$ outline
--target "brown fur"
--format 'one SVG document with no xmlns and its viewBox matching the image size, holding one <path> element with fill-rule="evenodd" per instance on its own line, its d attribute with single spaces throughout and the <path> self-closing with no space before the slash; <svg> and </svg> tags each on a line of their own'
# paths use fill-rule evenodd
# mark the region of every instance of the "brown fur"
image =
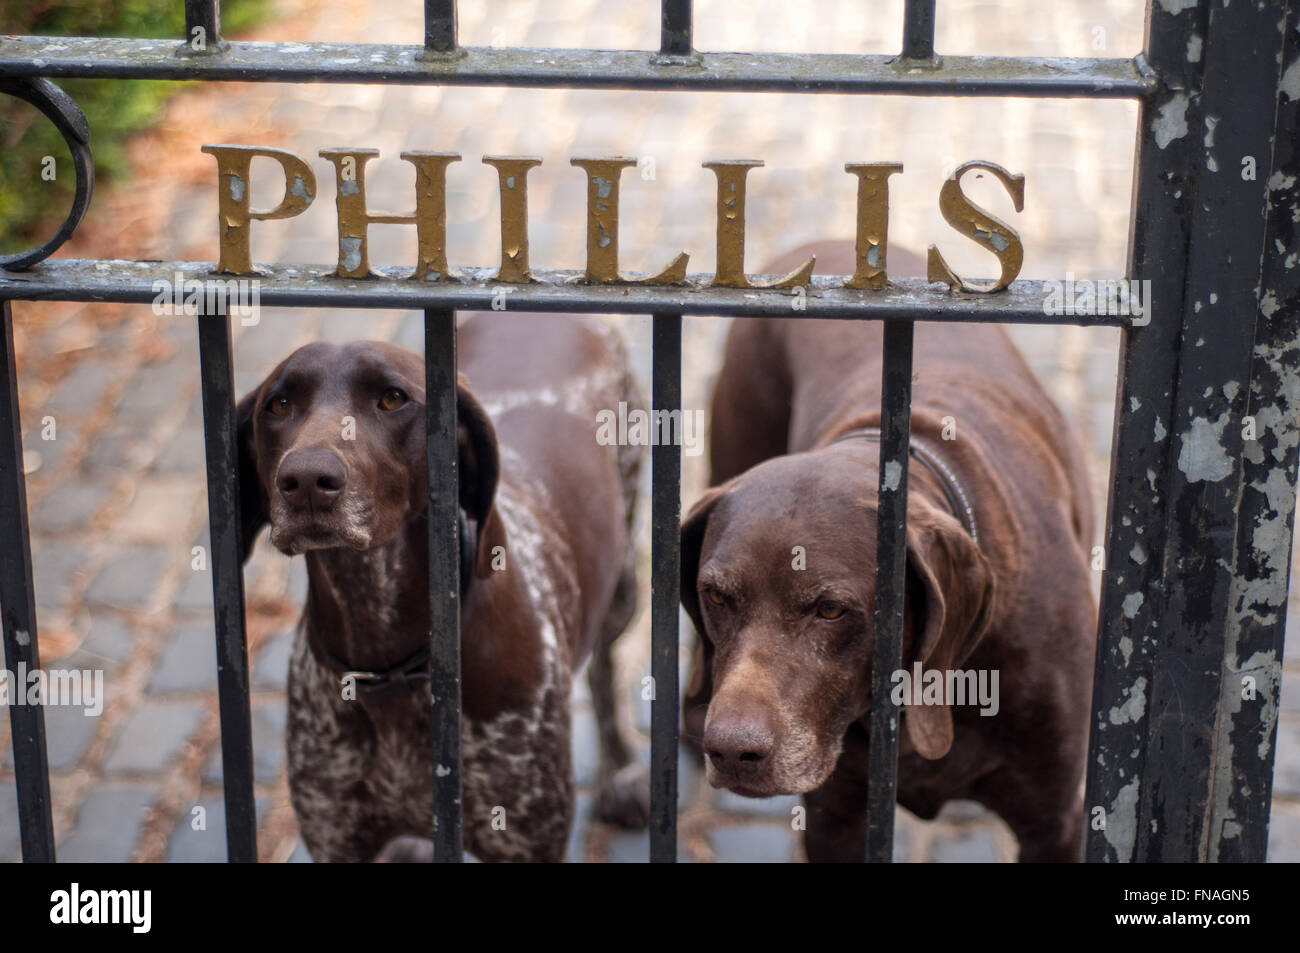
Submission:
<svg viewBox="0 0 1300 953">
<path fill-rule="evenodd" d="M 463 789 L 466 848 L 483 860 L 561 860 L 573 818 L 573 780 L 570 749 L 570 684 L 573 672 L 590 656 L 590 680 L 602 738 L 598 814 L 634 826 L 647 818 L 648 787 L 616 729 L 609 651 L 636 606 L 631 517 L 640 449 L 597 445 L 596 412 L 637 400 L 618 338 L 604 325 L 563 315 L 495 314 L 468 320 L 460 330 L 458 425 L 460 502 L 477 536 L 477 562 L 461 608 Z M 409 844 L 431 831 L 433 778 L 428 681 L 345 699 L 332 658 L 350 669 L 383 671 L 414 655 L 427 643 L 429 623 L 423 358 L 387 343 L 355 342 L 347 345 L 311 344 L 290 355 L 238 408 L 245 549 L 263 522 L 271 522 L 273 543 L 285 553 L 306 553 L 310 592 L 291 658 L 287 738 L 290 791 L 305 843 L 317 861 L 359 861 L 421 853 Z M 402 391 L 409 401 L 391 411 L 378 404 L 388 387 Z M 283 395 L 292 409 L 279 417 L 267 407 Z M 344 417 L 355 420 L 355 439 L 343 439 Z"/>
<path fill-rule="evenodd" d="M 714 396 L 711 441 L 713 487 L 690 512 L 682 528 L 682 600 L 702 636 L 684 706 L 686 735 L 702 741 L 710 783 L 753 796 L 803 792 L 808 810 L 806 848 L 810 860 L 859 860 L 864 855 L 879 443 L 836 436 L 880 423 L 881 323 L 795 319 L 738 319 L 732 326 Z M 999 673 L 999 712 L 987 718 L 974 706 L 906 705 L 900 744 L 898 801 L 921 817 L 933 818 L 947 799 L 972 798 L 1002 815 L 1020 840 L 1022 860 L 1077 860 L 1083 821 L 1081 781 L 1086 748 L 1096 615 L 1086 559 L 1092 515 L 1082 454 L 1074 435 L 1000 327 L 918 322 L 915 335 L 912 429 L 938 451 L 970 495 L 979 528 L 978 546 L 951 508 L 936 477 L 913 457 L 909 469 L 904 669 L 919 659 L 926 669 L 995 670 Z M 851 273 L 852 245 L 828 243 L 800 248 L 764 271 L 781 272 L 814 253 L 826 272 Z M 890 268 L 895 274 L 920 267 L 893 251 Z M 807 570 L 792 569 L 792 548 L 806 548 Z M 838 619 L 819 618 L 817 605 L 843 606 Z M 956 440 L 942 440 L 944 417 L 955 418 Z"/>
</svg>

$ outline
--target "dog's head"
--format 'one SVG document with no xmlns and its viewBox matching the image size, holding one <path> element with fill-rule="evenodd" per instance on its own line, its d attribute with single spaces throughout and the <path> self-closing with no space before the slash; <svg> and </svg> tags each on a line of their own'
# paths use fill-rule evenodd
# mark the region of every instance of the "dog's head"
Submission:
<svg viewBox="0 0 1300 953">
<path fill-rule="evenodd" d="M 774 458 L 709 492 L 690 512 L 682 527 L 682 601 L 701 635 L 712 691 L 702 738 L 710 784 L 750 796 L 808 792 L 824 783 L 836 765 L 845 731 L 869 711 L 874 627 L 876 556 L 876 470 L 853 453 L 831 449 Z M 988 563 L 955 516 L 914 492 L 909 495 L 903 665 L 919 660 L 927 670 L 959 667 L 988 628 L 993 598 L 993 577 Z M 952 715 L 946 706 L 908 706 L 904 720 L 908 739 L 921 755 L 934 760 L 946 754 L 953 741 Z"/>
<path fill-rule="evenodd" d="M 261 525 L 270 522 L 272 543 L 286 555 L 339 546 L 361 551 L 380 547 L 394 537 L 406 521 L 427 509 L 424 362 L 420 356 L 385 342 L 362 341 L 342 344 L 319 342 L 299 348 L 270 373 L 261 385 L 241 400 L 236 408 L 241 502 L 241 549 L 245 559 Z M 492 506 L 499 466 L 496 436 L 486 413 L 461 378 L 457 387 L 459 504 L 477 525 L 480 538 L 496 517 Z"/>
</svg>

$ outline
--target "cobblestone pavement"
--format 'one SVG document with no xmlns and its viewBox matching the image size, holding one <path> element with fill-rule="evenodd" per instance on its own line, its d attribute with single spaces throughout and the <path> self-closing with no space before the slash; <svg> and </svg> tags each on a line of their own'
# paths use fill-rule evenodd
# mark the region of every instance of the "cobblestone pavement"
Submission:
<svg viewBox="0 0 1300 953">
<path fill-rule="evenodd" d="M 490 264 L 499 256 L 495 172 L 477 161 L 480 154 L 536 154 L 546 161 L 530 175 L 533 262 L 536 267 L 577 267 L 583 258 L 585 179 L 567 163 L 572 155 L 637 155 L 653 163 L 624 181 L 624 268 L 655 271 L 683 248 L 692 251 L 692 272 L 713 267 L 713 178 L 699 163 L 715 157 L 764 157 L 768 166 L 750 175 L 750 266 L 806 240 L 852 235 L 853 182 L 842 170 L 844 161 L 902 161 L 907 172 L 891 181 L 891 242 L 917 250 L 937 239 L 957 269 L 983 270 L 979 253 L 947 231 L 937 211 L 938 184 L 952 164 L 977 156 L 1028 174 L 1026 211 L 1013 219 L 1025 238 L 1027 277 L 1115 276 L 1123 273 L 1136 110 L 1132 104 L 799 96 L 231 84 L 183 91 L 170 105 L 164 122 L 132 149 L 138 177 L 128 189 L 103 189 L 70 253 L 94 257 L 214 259 L 217 213 L 212 164 L 199 145 L 233 141 L 279 146 L 309 158 L 326 194 L 303 217 L 253 228 L 257 260 L 320 264 L 334 258 L 333 170 L 316 151 L 341 144 L 378 147 L 369 180 L 372 208 L 409 208 L 411 179 L 400 149 L 458 149 L 466 159 L 450 171 L 449 240 L 453 264 Z M 155 316 L 145 307 L 19 303 L 15 312 L 42 660 L 48 666 L 103 669 L 108 703 L 99 718 L 66 708 L 47 711 L 54 814 L 60 859 L 167 861 L 224 860 L 210 574 L 193 566 L 192 548 L 207 540 L 195 320 Z M 287 646 L 305 588 L 303 565 L 276 554 L 263 540 L 246 570 L 260 853 L 265 861 L 305 860 L 287 798 L 282 737 Z M 937 40 L 941 52 L 1093 55 L 1131 55 L 1140 47 L 1142 14 L 1139 0 L 992 3 L 948 0 Z M 891 51 L 901 32 L 901 3 L 822 2 L 795 13 L 776 0 L 735 5 L 697 0 L 697 44 L 704 49 Z M 655 4 L 520 1 L 461 6 L 461 33 L 466 44 L 651 48 L 658 41 Z M 1118 337 L 1112 331 L 1028 328 L 1014 331 L 1034 367 L 1086 435 L 1099 502 L 1106 487 Z M 680 828 L 683 860 L 782 861 L 801 858 L 786 798 L 752 801 L 710 790 L 684 755 Z M 414 313 L 268 310 L 256 328 L 235 327 L 236 384 L 242 394 L 294 346 L 315 339 L 381 338 L 421 348 L 421 318 Z M 290 1 L 257 38 L 419 42 L 419 3 L 384 11 L 355 0 Z M 1008 829 L 976 805 L 959 802 L 930 824 L 899 811 L 897 856 L 913 862 L 1013 860 Z M 1278 738 L 1271 859 L 1300 861 L 1300 658 L 1290 639 Z M 574 860 L 635 862 L 646 859 L 647 837 L 608 829 L 590 819 L 595 733 L 582 680 L 575 683 L 574 753 L 581 792 L 570 854 Z M 685 322 L 685 407 L 706 407 L 724 325 L 714 318 Z M 7 718 L 0 735 L 0 857 L 17 857 L 17 824 Z M 620 651 L 625 697 L 631 700 L 648 665 L 648 612 L 644 605 Z M 406 267 L 415 259 L 411 228 L 372 228 L 372 261 Z M 644 318 L 619 320 L 647 382 L 650 334 Z M 705 484 L 705 457 L 685 458 L 683 494 L 688 506 Z M 255 166 L 254 205 L 274 205 L 277 187 Z M 644 750 L 648 745 L 648 708 L 628 706 Z M 989 191 L 994 209 L 1007 206 L 1004 194 Z"/>
</svg>

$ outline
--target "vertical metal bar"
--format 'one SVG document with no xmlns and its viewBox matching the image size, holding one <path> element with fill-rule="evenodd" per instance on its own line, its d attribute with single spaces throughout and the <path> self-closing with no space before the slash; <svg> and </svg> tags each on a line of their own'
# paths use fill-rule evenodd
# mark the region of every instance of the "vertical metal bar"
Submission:
<svg viewBox="0 0 1300 953">
<path fill-rule="evenodd" d="M 661 55 L 688 56 L 692 51 L 692 0 L 661 0 Z"/>
<path fill-rule="evenodd" d="M 1238 837 L 1240 824 L 1222 811 L 1233 788 L 1231 736 L 1254 736 L 1276 713 L 1276 682 L 1280 682 L 1280 657 L 1272 665 L 1237 653 L 1243 631 L 1259 631 L 1268 615 L 1286 616 L 1285 596 L 1276 604 L 1257 582 L 1272 575 L 1275 557 L 1284 563 L 1289 540 L 1274 539 L 1276 528 L 1242 524 L 1243 466 L 1248 455 L 1259 459 L 1260 449 L 1246 440 L 1244 426 L 1259 328 L 1262 343 L 1294 353 L 1297 341 L 1277 341 L 1270 319 L 1284 303 L 1262 301 L 1261 275 L 1279 92 L 1285 16 L 1279 5 L 1223 5 L 1211 4 L 1202 52 L 1206 70 L 1199 97 L 1204 125 L 1191 128 L 1197 173 L 1183 310 L 1180 363 L 1170 433 L 1168 540 L 1163 552 L 1165 597 L 1154 676 L 1145 692 L 1134 686 L 1127 711 L 1144 705 L 1149 712 L 1147 765 L 1141 783 L 1137 835 L 1138 859 L 1154 862 L 1202 862 L 1214 860 L 1221 839 Z M 1264 491 L 1279 509 L 1293 506 L 1293 490 L 1284 469 L 1260 459 Z M 1255 739 L 1256 761 L 1245 780 L 1255 785 L 1273 757 Z M 1270 394 L 1265 405 L 1283 419 L 1294 412 L 1282 395 Z M 1260 167 L 1255 177 L 1242 177 L 1243 157 L 1251 156 Z M 1241 677 L 1243 665 L 1254 672 L 1257 688 L 1249 694 Z M 1211 829 L 1219 798 L 1220 830 Z"/>
<path fill-rule="evenodd" d="M 680 574 L 680 442 L 666 444 L 661 442 L 652 447 L 652 561 L 651 604 L 653 697 L 651 723 L 651 784 L 650 861 L 654 863 L 675 863 L 677 850 L 677 760 L 679 736 L 679 679 L 678 666 Z M 677 314 L 654 314 L 652 334 L 652 410 L 670 412 L 681 410 L 681 316 Z"/>
<path fill-rule="evenodd" d="M 248 660 L 245 627 L 242 565 L 238 446 L 229 321 L 223 307 L 217 314 L 197 316 L 200 355 L 212 575 L 228 860 L 232 862 L 257 862 Z"/>
<path fill-rule="evenodd" d="M 904 29 L 902 51 L 902 58 L 927 60 L 934 58 L 935 0 L 905 0 Z"/>
<path fill-rule="evenodd" d="M 428 484 L 428 528 L 430 617 L 433 784 L 433 861 L 440 863 L 463 862 L 462 804 L 459 501 L 457 421 L 457 332 L 454 310 L 425 310 L 426 445 Z"/>
<path fill-rule="evenodd" d="M 196 52 L 205 52 L 219 49 L 225 44 L 221 34 L 220 0 L 185 0 L 186 26 L 185 44 Z M 196 46 L 196 29 L 202 29 L 202 46 Z"/>
<path fill-rule="evenodd" d="M 892 861 L 897 775 L 899 712 L 891 700 L 892 674 L 901 668 L 906 552 L 906 531 L 913 337 L 913 323 L 909 320 L 885 321 L 882 382 L 882 408 L 877 521 L 877 571 L 875 601 L 875 641 L 873 650 L 868 795 L 867 862 L 886 863 Z"/>
<path fill-rule="evenodd" d="M 1085 800 L 1087 860 L 1128 862 L 1136 859 L 1138 805 L 1147 752 L 1148 711 L 1129 705 L 1134 686 L 1148 687 L 1153 679 L 1164 590 L 1163 566 L 1167 535 L 1166 512 L 1169 481 L 1174 388 L 1177 378 L 1191 220 L 1196 201 L 1197 160 L 1203 122 L 1198 96 L 1204 64 L 1200 56 L 1206 12 L 1204 2 L 1174 14 L 1155 2 L 1148 5 L 1145 58 L 1162 79 L 1161 91 L 1140 107 L 1129 251 L 1129 277 L 1149 282 L 1141 325 L 1125 328 L 1121 343 L 1098 636 Z M 1178 116 L 1193 133 L 1172 137 L 1165 116 Z M 1111 712 L 1129 712 L 1128 717 L 1110 717 Z"/>
<path fill-rule="evenodd" d="M 5 667 L 18 682 L 9 686 L 10 694 L 26 688 L 25 673 L 39 669 L 39 658 L 16 371 L 11 306 L 8 300 L 0 300 L 0 527 L 4 527 L 4 538 L 0 540 L 0 627 L 3 631 Z M 55 858 L 43 705 L 20 704 L 11 697 L 9 709 L 19 812 L 20 839 L 23 859 L 29 862 L 53 862 Z"/>
<path fill-rule="evenodd" d="M 456 0 L 424 0 L 425 16 L 425 35 L 424 44 L 426 49 L 433 52 L 448 53 L 454 51 L 457 47 L 458 40 Z"/>
<path fill-rule="evenodd" d="M 1264 258 L 1259 287 L 1264 300 L 1257 312 L 1248 412 L 1256 435 L 1245 443 L 1243 492 L 1238 509 L 1237 551 L 1241 554 L 1229 603 L 1239 614 L 1228 630 L 1235 647 L 1224 659 L 1225 674 L 1216 744 L 1231 760 L 1220 768 L 1211 804 L 1208 860 L 1220 862 L 1259 862 L 1266 857 L 1290 571 L 1298 456 L 1300 452 L 1300 367 L 1293 357 L 1300 342 L 1300 260 L 1300 212 L 1300 96 L 1278 96 L 1265 226 Z M 1284 75 L 1300 75 L 1300 3 L 1290 0 L 1281 67 Z"/>
</svg>

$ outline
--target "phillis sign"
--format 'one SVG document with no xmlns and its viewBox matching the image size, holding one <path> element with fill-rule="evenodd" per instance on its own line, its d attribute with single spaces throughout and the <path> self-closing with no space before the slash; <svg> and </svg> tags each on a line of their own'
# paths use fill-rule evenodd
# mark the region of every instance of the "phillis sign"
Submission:
<svg viewBox="0 0 1300 953">
<path fill-rule="evenodd" d="M 371 224 L 412 224 L 417 229 L 417 260 L 411 281 L 456 281 L 448 265 L 446 243 L 446 179 L 448 166 L 462 158 L 456 153 L 408 151 L 399 156 L 416 167 L 414 212 L 405 215 L 372 212 L 366 203 L 365 166 L 379 151 L 365 148 L 322 149 L 319 154 L 334 165 L 337 185 L 338 259 L 335 275 L 355 279 L 372 277 L 366 235 Z M 249 230 L 252 222 L 295 217 L 310 207 L 318 191 L 314 173 L 301 157 L 281 149 L 240 145 L 204 145 L 201 150 L 214 156 L 218 167 L 220 254 L 217 273 L 254 277 Z M 972 160 L 956 168 L 940 188 L 939 207 L 944 219 L 958 232 L 994 254 L 1001 268 L 998 279 L 978 285 L 956 275 L 933 244 L 928 249 L 927 278 L 965 292 L 993 292 L 1004 288 L 1019 274 L 1023 261 L 1023 247 L 1017 231 L 972 202 L 962 191 L 961 178 L 971 170 L 990 172 L 1007 190 L 1017 211 L 1023 210 L 1025 179 L 992 162 Z M 595 284 L 685 285 L 688 254 L 683 252 L 657 274 L 639 279 L 620 273 L 618 253 L 620 177 L 624 169 L 637 165 L 635 159 L 625 157 L 571 158 L 587 177 L 587 253 L 585 281 Z M 811 258 L 789 274 L 767 284 L 752 283 L 744 271 L 746 181 L 749 170 L 764 165 L 759 159 L 704 162 L 717 178 L 716 225 L 717 265 L 710 287 L 786 289 L 807 285 L 815 262 Z M 846 163 L 845 170 L 857 179 L 855 272 L 843 282 L 849 288 L 877 290 L 887 287 L 888 178 L 904 170 L 898 163 Z M 501 263 L 494 280 L 504 283 L 528 283 L 527 175 L 542 159 L 518 156 L 485 156 L 482 161 L 498 171 L 500 195 Z M 250 169 L 254 157 L 269 157 L 279 165 L 284 177 L 284 197 L 274 209 L 258 211 L 251 208 Z"/>
</svg>

